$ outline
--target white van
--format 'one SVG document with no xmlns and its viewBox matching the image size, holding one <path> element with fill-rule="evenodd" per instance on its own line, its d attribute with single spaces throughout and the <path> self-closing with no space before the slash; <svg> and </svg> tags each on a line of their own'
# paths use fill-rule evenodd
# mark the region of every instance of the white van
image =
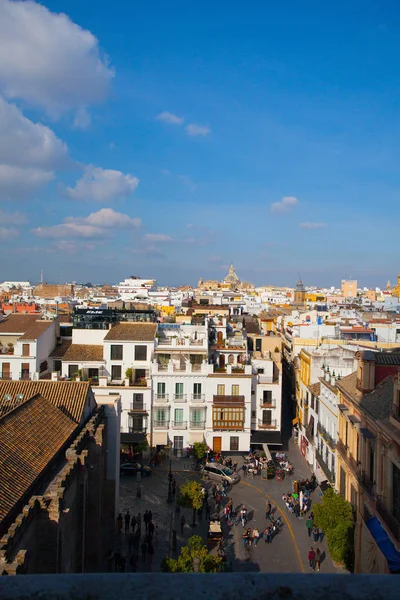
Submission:
<svg viewBox="0 0 400 600">
<path fill-rule="evenodd" d="M 207 463 L 203 468 L 204 477 L 215 480 L 220 481 L 220 482 L 224 480 L 231 484 L 235 484 L 239 482 L 241 478 L 238 474 L 227 467 L 218 463 Z"/>
</svg>

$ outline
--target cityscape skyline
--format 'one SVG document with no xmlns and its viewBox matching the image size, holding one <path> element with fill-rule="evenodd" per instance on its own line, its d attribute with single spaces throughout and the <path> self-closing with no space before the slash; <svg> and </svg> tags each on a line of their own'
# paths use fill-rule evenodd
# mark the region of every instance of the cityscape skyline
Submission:
<svg viewBox="0 0 400 600">
<path fill-rule="evenodd" d="M 294 285 L 300 275 L 307 284 L 326 286 L 351 274 L 363 285 L 381 287 L 397 276 L 396 219 L 399 215 L 396 166 L 398 119 L 395 110 L 399 89 L 395 66 L 398 8 L 363 4 L 362 12 L 340 1 L 335 8 L 287 3 L 284 7 L 256 4 L 251 14 L 205 4 L 201 12 L 178 1 L 175 11 L 158 2 L 156 20 L 153 6 L 128 6 L 111 13 L 104 2 L 24 2 L 0 1 L 0 238 L 10 251 L 2 265 L 2 279 L 25 279 L 44 268 L 49 281 L 80 279 L 117 281 L 132 271 L 156 278 L 161 285 L 194 284 L 200 276 L 220 279 L 232 261 L 243 278 L 256 284 Z"/>
</svg>

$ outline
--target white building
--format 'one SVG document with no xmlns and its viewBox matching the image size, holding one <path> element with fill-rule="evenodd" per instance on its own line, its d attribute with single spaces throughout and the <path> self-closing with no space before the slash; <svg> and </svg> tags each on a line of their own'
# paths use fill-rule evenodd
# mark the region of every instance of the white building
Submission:
<svg viewBox="0 0 400 600">
<path fill-rule="evenodd" d="M 0 379 L 24 380 L 38 379 L 50 372 L 51 366 L 48 361 L 49 356 L 56 344 L 56 340 L 59 335 L 59 325 L 58 320 L 43 320 L 39 314 L 11 314 L 0 322 Z"/>
<path fill-rule="evenodd" d="M 140 279 L 142 278 L 132 276 L 119 283 L 118 288 L 118 294 L 122 300 L 145 299 L 149 299 L 149 292 L 153 291 L 154 292 L 156 291 L 155 286 L 155 279 Z"/>
</svg>

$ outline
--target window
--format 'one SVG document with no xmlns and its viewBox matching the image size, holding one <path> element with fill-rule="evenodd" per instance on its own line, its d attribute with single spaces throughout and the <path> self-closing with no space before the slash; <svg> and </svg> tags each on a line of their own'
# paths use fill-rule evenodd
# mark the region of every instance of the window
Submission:
<svg viewBox="0 0 400 600">
<path fill-rule="evenodd" d="M 164 409 L 157 409 L 156 412 L 156 422 L 160 423 L 158 424 L 165 423 L 166 423 L 167 420 L 166 415 L 166 410 Z"/>
<path fill-rule="evenodd" d="M 174 436 L 174 443 L 173 441 L 174 450 L 183 450 L 183 436 Z"/>
<path fill-rule="evenodd" d="M 176 383 L 175 386 L 175 395 L 176 399 L 183 399 L 183 383 Z"/>
<path fill-rule="evenodd" d="M 270 390 L 264 390 L 263 393 L 263 403 L 266 404 L 271 404 L 272 402 L 272 391 Z"/>
<path fill-rule="evenodd" d="M 191 419 L 192 423 L 201 423 L 205 420 L 204 419 L 203 411 L 199 409 L 193 409 L 191 412 Z"/>
<path fill-rule="evenodd" d="M 235 408 L 231 407 L 213 407 L 213 425 L 214 429 L 237 429 L 242 430 L 244 425 L 244 408 L 242 407 Z"/>
<path fill-rule="evenodd" d="M 165 392 L 166 386 L 165 382 L 161 382 L 157 383 L 157 396 L 160 400 L 161 399 L 165 398 L 166 394 Z"/>
<path fill-rule="evenodd" d="M 174 412 L 174 419 L 175 423 L 183 423 L 183 409 L 175 409 Z"/>
<path fill-rule="evenodd" d="M 134 403 L 142 403 L 143 405 L 143 397 L 144 397 L 143 393 L 134 393 L 133 395 L 133 399 Z"/>
<path fill-rule="evenodd" d="M 400 522 L 400 469 L 394 464 L 392 464 L 392 513 L 398 522 Z"/>
<path fill-rule="evenodd" d="M 225 395 L 225 386 L 224 384 L 221 384 L 217 385 L 217 395 L 221 396 L 224 395 Z"/>
<path fill-rule="evenodd" d="M 239 395 L 239 385 L 232 385 L 232 395 L 236 396 Z"/>
<path fill-rule="evenodd" d="M 355 509 L 357 509 L 358 499 L 358 495 L 356 490 L 352 484 L 351 486 L 351 500 L 350 498 L 351 503 Z"/>
<path fill-rule="evenodd" d="M 122 369 L 121 365 L 112 365 L 111 370 L 111 379 L 114 380 L 121 380 L 122 376 Z"/>
<path fill-rule="evenodd" d="M 195 399 L 200 399 L 202 394 L 202 388 L 201 383 L 194 383 L 193 390 L 193 394 Z"/>
<path fill-rule="evenodd" d="M 121 345 L 111 345 L 110 352 L 110 359 L 113 360 L 122 360 L 123 358 L 123 346 Z"/>
<path fill-rule="evenodd" d="M 30 356 L 30 344 L 22 344 L 22 356 L 26 357 Z"/>
<path fill-rule="evenodd" d="M 257 337 L 255 347 L 257 352 L 262 352 L 262 339 Z"/>
<path fill-rule="evenodd" d="M 11 372 L 10 363 L 3 363 L 2 366 L 2 373 L 1 378 L 4 379 L 10 379 L 11 377 Z"/>
<path fill-rule="evenodd" d="M 348 446 L 348 422 L 346 419 L 345 426 L 345 447 L 347 450 Z"/>
<path fill-rule="evenodd" d="M 260 374 L 264 374 L 264 368 L 257 368 L 257 373 Z"/>
<path fill-rule="evenodd" d="M 256 410 L 252 410 L 251 412 L 251 416 L 252 418 L 256 418 Z"/>
<path fill-rule="evenodd" d="M 311 409 L 314 410 L 314 397 L 315 396 L 311 395 Z"/>
<path fill-rule="evenodd" d="M 233 451 L 238 451 L 239 449 L 239 437 L 237 436 L 230 436 L 230 450 Z"/>
<path fill-rule="evenodd" d="M 233 354 L 230 354 L 228 357 L 228 364 L 233 365 L 234 363 L 234 358 Z"/>
<path fill-rule="evenodd" d="M 62 368 L 62 361 L 60 360 L 55 360 L 53 364 L 54 371 L 61 372 Z"/>
<path fill-rule="evenodd" d="M 135 360 L 138 361 L 146 361 L 147 359 L 147 346 L 141 345 L 135 345 Z"/>
<path fill-rule="evenodd" d="M 68 377 L 70 378 L 75 377 L 76 374 L 79 368 L 78 365 L 69 365 L 68 368 Z"/>
<path fill-rule="evenodd" d="M 143 416 L 139 415 L 132 415 L 134 416 L 129 416 L 129 420 L 128 425 L 129 429 L 129 433 L 144 433 L 146 432 L 146 428 L 144 426 L 144 421 Z"/>
<path fill-rule="evenodd" d="M 270 410 L 263 410 L 262 413 L 262 421 L 263 425 L 271 425 L 272 423 L 272 411 Z"/>
<path fill-rule="evenodd" d="M 343 498 L 346 498 L 346 473 L 342 466 L 341 468 L 340 466 L 340 484 L 339 491 Z"/>
</svg>

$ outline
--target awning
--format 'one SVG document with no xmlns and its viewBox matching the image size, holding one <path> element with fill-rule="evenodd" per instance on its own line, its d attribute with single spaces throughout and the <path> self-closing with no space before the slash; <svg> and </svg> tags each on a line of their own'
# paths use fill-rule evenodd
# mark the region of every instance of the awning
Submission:
<svg viewBox="0 0 400 600">
<path fill-rule="evenodd" d="M 196 432 L 190 432 L 189 435 L 189 443 L 192 444 L 196 443 L 197 442 L 203 442 L 204 440 L 204 433 L 200 431 Z"/>
<path fill-rule="evenodd" d="M 361 422 L 359 418 L 354 415 L 350 415 L 348 418 L 351 423 L 354 424 L 359 424 Z"/>
<path fill-rule="evenodd" d="M 165 431 L 161 431 L 157 432 L 153 432 L 153 445 L 167 445 L 168 443 L 168 433 Z"/>
<path fill-rule="evenodd" d="M 121 433 L 120 436 L 120 440 L 121 444 L 129 445 L 133 445 L 137 444 L 146 440 L 146 435 L 142 433 Z"/>
<path fill-rule="evenodd" d="M 374 438 L 375 436 L 369 429 L 365 428 L 360 428 L 360 431 L 363 436 L 368 439 Z"/>
<path fill-rule="evenodd" d="M 349 410 L 347 406 L 344 404 L 338 404 L 338 406 L 339 410 L 343 412 L 343 411 L 347 411 Z"/>
<path fill-rule="evenodd" d="M 251 431 L 251 444 L 267 444 L 270 446 L 282 446 L 281 433 L 280 431 Z"/>
<path fill-rule="evenodd" d="M 299 420 L 298 417 L 294 418 L 292 421 L 292 425 L 294 425 L 298 424 Z"/>
<path fill-rule="evenodd" d="M 377 517 L 374 517 L 365 522 L 369 530 L 380 550 L 385 557 L 387 561 L 389 569 L 394 573 L 400 571 L 400 553 L 395 548 L 387 533 L 383 528 Z"/>
<path fill-rule="evenodd" d="M 312 442 L 314 427 L 314 417 L 315 416 L 311 415 L 306 430 L 306 436 L 310 442 L 311 440 Z"/>
</svg>

